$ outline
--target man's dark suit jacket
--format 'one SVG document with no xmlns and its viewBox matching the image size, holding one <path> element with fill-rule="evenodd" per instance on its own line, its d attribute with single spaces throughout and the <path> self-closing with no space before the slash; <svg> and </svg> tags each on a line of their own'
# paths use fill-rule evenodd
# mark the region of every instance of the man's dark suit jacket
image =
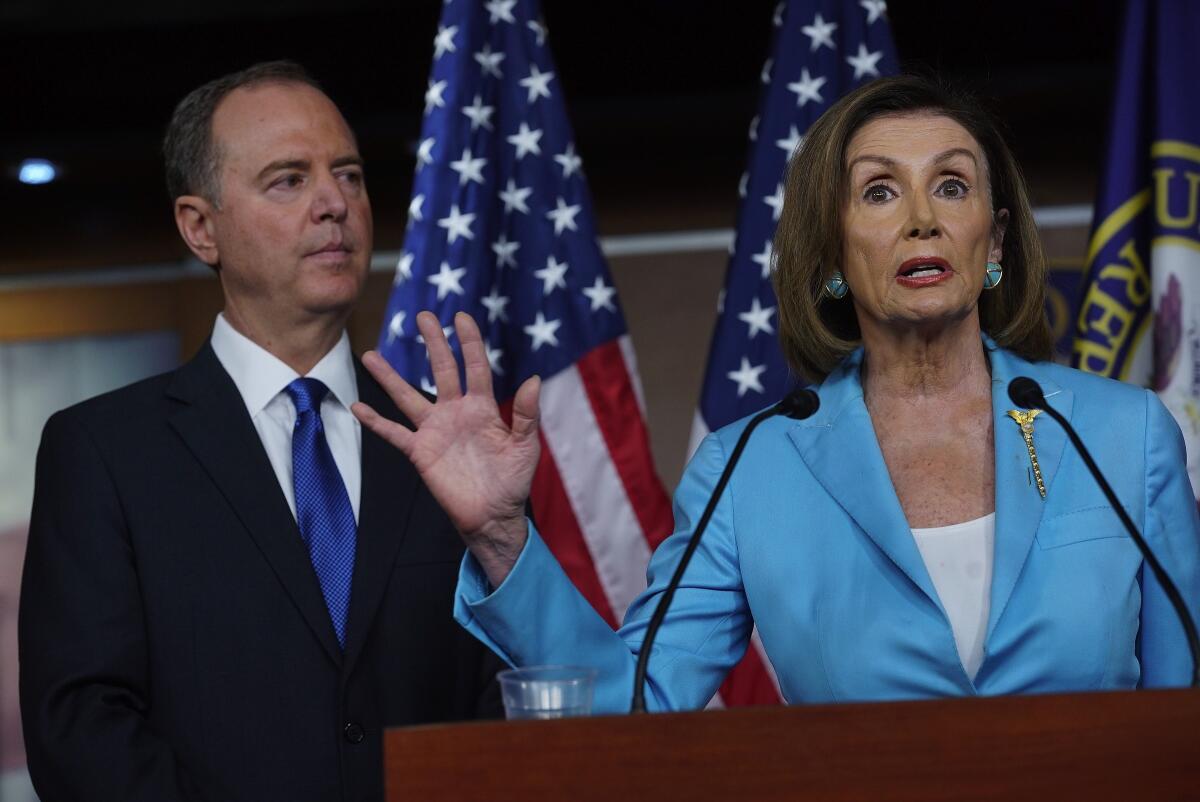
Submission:
<svg viewBox="0 0 1200 802">
<path fill-rule="evenodd" d="M 453 592 L 462 551 L 458 536 L 405 457 L 365 428 L 362 433 L 362 482 L 358 544 L 344 655 L 339 647 L 306 548 L 243 401 L 208 345 L 181 369 L 82 403 L 52 416 L 43 433 L 20 604 L 20 692 L 29 768 L 42 800 L 217 801 L 379 800 L 382 796 L 382 730 L 386 726 L 500 715 L 494 677 L 501 663 L 451 619 Z M 356 364 L 361 399 L 395 420 L 401 416 L 376 383 Z"/>
</svg>

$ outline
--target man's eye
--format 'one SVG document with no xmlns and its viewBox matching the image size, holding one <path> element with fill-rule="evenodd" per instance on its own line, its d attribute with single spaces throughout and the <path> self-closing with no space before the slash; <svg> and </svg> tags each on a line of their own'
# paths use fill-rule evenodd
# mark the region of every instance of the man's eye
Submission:
<svg viewBox="0 0 1200 802">
<path fill-rule="evenodd" d="M 272 184 L 273 187 L 292 188 L 296 188 L 303 184 L 303 176 L 294 172 L 293 174 L 287 174 L 275 180 Z"/>
</svg>

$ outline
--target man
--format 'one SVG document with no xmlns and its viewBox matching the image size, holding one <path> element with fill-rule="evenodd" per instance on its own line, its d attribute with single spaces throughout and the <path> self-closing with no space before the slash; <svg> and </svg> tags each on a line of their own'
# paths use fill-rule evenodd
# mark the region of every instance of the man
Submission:
<svg viewBox="0 0 1200 802">
<path fill-rule="evenodd" d="M 330 99 L 294 63 L 261 64 L 205 85 L 180 102 L 163 146 L 177 225 L 191 252 L 218 272 L 226 301 L 209 343 L 184 367 L 57 413 L 43 431 L 20 609 L 21 703 L 30 772 L 42 800 L 368 800 L 381 798 L 383 727 L 498 714 L 494 675 L 501 663 L 453 622 L 450 609 L 462 549 L 452 527 L 405 458 L 355 421 L 348 408 L 359 399 L 399 414 L 352 356 L 343 325 L 364 284 L 372 245 L 371 211 L 354 136 Z"/>
</svg>

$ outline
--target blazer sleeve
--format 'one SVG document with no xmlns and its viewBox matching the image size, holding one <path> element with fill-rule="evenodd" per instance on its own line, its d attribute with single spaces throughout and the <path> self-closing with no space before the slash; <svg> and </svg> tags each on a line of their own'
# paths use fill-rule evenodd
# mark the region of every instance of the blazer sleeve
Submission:
<svg viewBox="0 0 1200 802">
<path fill-rule="evenodd" d="M 1146 483 L 1145 540 L 1177 587 L 1193 618 L 1200 619 L 1200 528 L 1196 502 L 1188 477 L 1183 439 L 1177 423 L 1155 394 L 1147 390 Z M 1142 564 L 1142 601 L 1139 646 L 1142 687 L 1180 686 L 1189 684 L 1192 672 L 1192 660 L 1183 628 L 1172 605 L 1148 565 Z"/>
<path fill-rule="evenodd" d="M 21 589 L 18 632 L 20 665 L 19 690 L 29 772 L 42 802 L 65 800 L 108 800 L 168 802 L 201 798 L 199 792 L 182 771 L 169 746 L 147 724 L 149 671 L 144 619 L 135 556 L 128 535 L 118 489 L 96 443 L 77 416 L 69 412 L 56 414 L 46 425 L 37 457 L 34 500 Z"/>
<path fill-rule="evenodd" d="M 464 558 L 455 604 L 455 618 L 511 665 L 574 664 L 598 669 L 594 711 L 620 714 L 629 710 L 636 661 L 647 627 L 727 460 L 718 437 L 710 435 L 702 444 L 685 473 L 675 497 L 676 531 L 657 548 L 648 567 L 648 588 L 629 607 L 622 627 L 615 633 L 572 584 L 532 525 L 525 547 L 506 580 L 494 591 L 470 553 Z M 653 646 L 648 668 L 647 705 L 652 710 L 696 709 L 711 700 L 728 670 L 744 655 L 753 625 L 742 585 L 733 529 L 733 501 L 728 489 L 718 504 Z"/>
</svg>

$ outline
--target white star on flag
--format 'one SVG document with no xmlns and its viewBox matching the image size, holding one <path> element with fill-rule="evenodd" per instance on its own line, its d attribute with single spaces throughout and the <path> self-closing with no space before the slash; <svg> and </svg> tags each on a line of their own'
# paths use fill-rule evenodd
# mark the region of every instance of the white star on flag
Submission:
<svg viewBox="0 0 1200 802">
<path fill-rule="evenodd" d="M 779 27 L 783 21 L 783 15 L 786 4 L 786 0 L 781 0 L 776 6 L 773 13 L 773 23 L 774 27 Z"/>
<path fill-rule="evenodd" d="M 808 69 L 803 67 L 799 81 L 787 84 L 787 88 L 797 94 L 797 104 L 802 107 L 810 101 L 820 103 L 824 102 L 820 89 L 827 82 L 825 77 L 812 78 Z"/>
<path fill-rule="evenodd" d="M 772 265 L 772 260 L 773 250 L 771 241 L 767 240 L 764 244 L 762 251 L 752 256 L 750 259 L 761 266 L 761 278 L 765 280 L 769 278 Z"/>
<path fill-rule="evenodd" d="M 388 324 L 388 339 L 389 343 L 402 335 L 403 331 L 403 325 L 405 318 L 405 311 L 400 311 L 393 315 Z"/>
<path fill-rule="evenodd" d="M 436 81 L 430 80 L 424 97 L 425 103 L 425 113 L 428 114 L 433 107 L 444 107 L 445 104 L 442 95 L 447 85 L 447 81 Z"/>
<path fill-rule="evenodd" d="M 763 84 L 768 84 L 770 80 L 770 75 L 773 64 L 773 59 L 768 58 L 765 62 L 760 74 L 760 79 Z"/>
<path fill-rule="evenodd" d="M 775 307 L 762 307 L 757 297 L 752 300 L 752 305 L 749 311 L 738 314 L 738 318 L 749 325 L 748 337 L 752 339 L 760 332 L 767 334 L 774 334 L 774 330 L 770 322 L 770 318 L 776 311 Z"/>
<path fill-rule="evenodd" d="M 488 296 L 483 296 L 480 300 L 488 312 L 488 323 L 494 322 L 497 318 L 507 323 L 506 307 L 510 300 L 509 297 L 499 295 L 499 287 L 494 287 Z"/>
<path fill-rule="evenodd" d="M 602 277 L 597 275 L 592 286 L 583 288 L 582 292 L 591 302 L 591 311 L 596 312 L 602 308 L 613 312 L 617 311 L 611 300 L 616 292 L 615 288 L 605 284 Z"/>
<path fill-rule="evenodd" d="M 739 179 L 738 190 L 738 194 L 740 198 L 745 198 L 747 194 L 748 182 L 749 176 L 748 172 L 744 171 Z"/>
<path fill-rule="evenodd" d="M 545 26 L 536 20 L 531 20 L 527 22 L 527 27 L 534 32 L 537 45 L 540 46 L 544 46 L 547 32 Z"/>
<path fill-rule="evenodd" d="M 574 218 L 582 209 L 582 205 L 569 205 L 565 204 L 564 199 L 560 197 L 556 199 L 556 209 L 550 211 L 546 213 L 546 217 L 550 219 L 554 222 L 555 234 L 560 235 L 566 228 L 577 232 L 577 227 Z"/>
<path fill-rule="evenodd" d="M 764 390 L 759 377 L 766 369 L 766 365 L 752 366 L 748 358 L 742 356 L 739 370 L 727 372 L 727 377 L 738 384 L 737 396 L 742 397 L 749 389 L 762 394 Z"/>
<path fill-rule="evenodd" d="M 776 145 L 786 152 L 789 158 L 795 151 L 802 142 L 803 138 L 795 125 L 791 125 L 789 129 L 789 134 L 787 138 L 776 140 Z"/>
<path fill-rule="evenodd" d="M 774 194 L 769 196 L 765 196 L 763 200 L 766 204 L 772 207 L 774 220 L 778 222 L 783 205 L 783 184 L 779 183 Z"/>
<path fill-rule="evenodd" d="M 886 13 L 887 3 L 883 0 L 861 0 L 860 5 L 867 11 L 868 15 L 867 24 L 869 25 L 875 22 L 879 19 Z"/>
<path fill-rule="evenodd" d="M 815 52 L 820 46 L 824 45 L 836 50 L 832 35 L 833 31 L 839 26 L 835 23 L 825 22 L 819 12 L 811 25 L 801 27 L 802 32 L 811 39 L 811 51 Z"/>
<path fill-rule="evenodd" d="M 522 120 L 517 134 L 506 137 L 508 142 L 516 147 L 516 158 L 519 162 L 524 156 L 530 154 L 541 156 L 539 141 L 543 134 L 542 129 L 530 129 L 527 123 Z"/>
<path fill-rule="evenodd" d="M 532 188 L 520 188 L 516 186 L 515 180 L 509 179 L 505 190 L 499 193 L 499 198 L 503 201 L 505 208 L 505 212 L 512 212 L 514 209 L 522 213 L 529 214 L 529 209 L 525 202 L 532 192 Z"/>
<path fill-rule="evenodd" d="M 748 137 L 752 142 L 757 140 L 758 133 L 757 130 L 760 122 L 760 118 L 757 114 L 751 120 L 748 132 Z"/>
<path fill-rule="evenodd" d="M 485 351 L 488 362 L 492 372 L 498 375 L 505 375 L 501 366 L 500 361 L 503 355 L 503 351 L 492 347 L 489 343 L 485 341 Z"/>
<path fill-rule="evenodd" d="M 503 21 L 509 23 L 515 23 L 515 19 L 512 14 L 512 9 L 516 4 L 516 0 L 490 0 L 484 5 L 490 16 L 489 22 L 493 24 L 499 21 Z"/>
<path fill-rule="evenodd" d="M 449 163 L 450 168 L 459 174 L 460 186 L 464 185 L 473 180 L 483 185 L 482 167 L 486 166 L 487 161 L 484 157 L 473 158 L 469 148 L 465 148 L 461 159 Z"/>
<path fill-rule="evenodd" d="M 474 131 L 480 126 L 492 130 L 491 117 L 495 110 L 494 106 L 486 106 L 482 104 L 481 96 L 476 93 L 472 106 L 465 106 L 460 110 L 471 120 L 471 130 Z"/>
<path fill-rule="evenodd" d="M 845 59 L 855 70 L 854 77 L 856 81 L 866 75 L 877 77 L 881 74 L 876 65 L 883 55 L 883 50 L 872 52 L 868 50 L 865 44 L 860 44 L 856 55 L 849 56 Z"/>
<path fill-rule="evenodd" d="M 412 278 L 412 266 L 414 259 L 414 255 L 406 251 L 402 253 L 397 263 L 394 285 L 399 285 Z"/>
<path fill-rule="evenodd" d="M 508 266 L 515 268 L 518 266 L 514 256 L 515 252 L 520 248 L 521 243 L 518 241 L 509 242 L 505 234 L 502 233 L 499 239 L 492 243 L 491 247 L 497 258 L 497 266 L 502 268 Z"/>
<path fill-rule="evenodd" d="M 566 289 L 565 276 L 569 266 L 565 261 L 559 264 L 552 254 L 547 261 L 547 266 L 534 272 L 534 276 L 543 280 L 543 296 L 549 295 L 556 287 Z"/>
<path fill-rule="evenodd" d="M 482 49 L 478 52 L 474 54 L 474 59 L 480 64 L 483 75 L 490 75 L 496 78 L 502 78 L 502 73 L 499 68 L 500 62 L 504 60 L 506 54 L 502 52 L 492 52 L 490 45 L 485 43 Z"/>
<path fill-rule="evenodd" d="M 454 41 L 454 37 L 458 30 L 458 26 L 443 27 L 439 25 L 438 32 L 434 40 L 435 50 L 434 61 L 438 60 L 447 52 L 455 52 L 456 48 Z"/>
<path fill-rule="evenodd" d="M 422 376 L 420 380 L 420 386 L 422 391 L 429 395 L 437 397 L 437 388 L 427 377 Z"/>
<path fill-rule="evenodd" d="M 419 143 L 416 154 L 417 166 L 418 171 L 425 166 L 433 163 L 433 159 L 432 150 L 436 143 L 434 138 L 430 137 L 423 140 Z"/>
<path fill-rule="evenodd" d="M 534 324 L 523 327 L 525 333 L 532 337 L 531 349 L 536 352 L 544 343 L 555 347 L 559 345 L 555 333 L 561 325 L 561 320 L 547 321 L 542 312 L 538 310 Z"/>
<path fill-rule="evenodd" d="M 547 84 L 555 75 L 552 70 L 544 73 L 540 72 L 536 64 L 531 64 L 529 76 L 517 82 L 528 89 L 527 103 L 533 104 L 538 97 L 550 98 L 551 94 Z"/>
<path fill-rule="evenodd" d="M 582 164 L 582 160 L 575 152 L 574 143 L 569 143 L 564 153 L 556 155 L 552 158 L 562 166 L 564 179 L 569 177 L 573 174 L 578 171 Z"/>
<path fill-rule="evenodd" d="M 423 220 L 422 208 L 425 197 L 422 193 L 414 196 L 410 202 L 408 209 L 408 214 L 411 222 L 418 222 Z"/>
<path fill-rule="evenodd" d="M 450 268 L 448 262 L 442 261 L 438 273 L 427 277 L 427 281 L 437 287 L 437 298 L 440 302 L 449 294 L 464 295 L 464 289 L 459 281 L 467 271 L 465 267 L 461 268 Z"/>
<path fill-rule="evenodd" d="M 448 217 L 437 220 L 437 225 L 447 229 L 449 243 L 453 243 L 460 236 L 470 240 L 474 239 L 470 226 L 475 221 L 476 213 L 460 213 L 457 205 L 452 203 L 450 213 Z"/>
</svg>

